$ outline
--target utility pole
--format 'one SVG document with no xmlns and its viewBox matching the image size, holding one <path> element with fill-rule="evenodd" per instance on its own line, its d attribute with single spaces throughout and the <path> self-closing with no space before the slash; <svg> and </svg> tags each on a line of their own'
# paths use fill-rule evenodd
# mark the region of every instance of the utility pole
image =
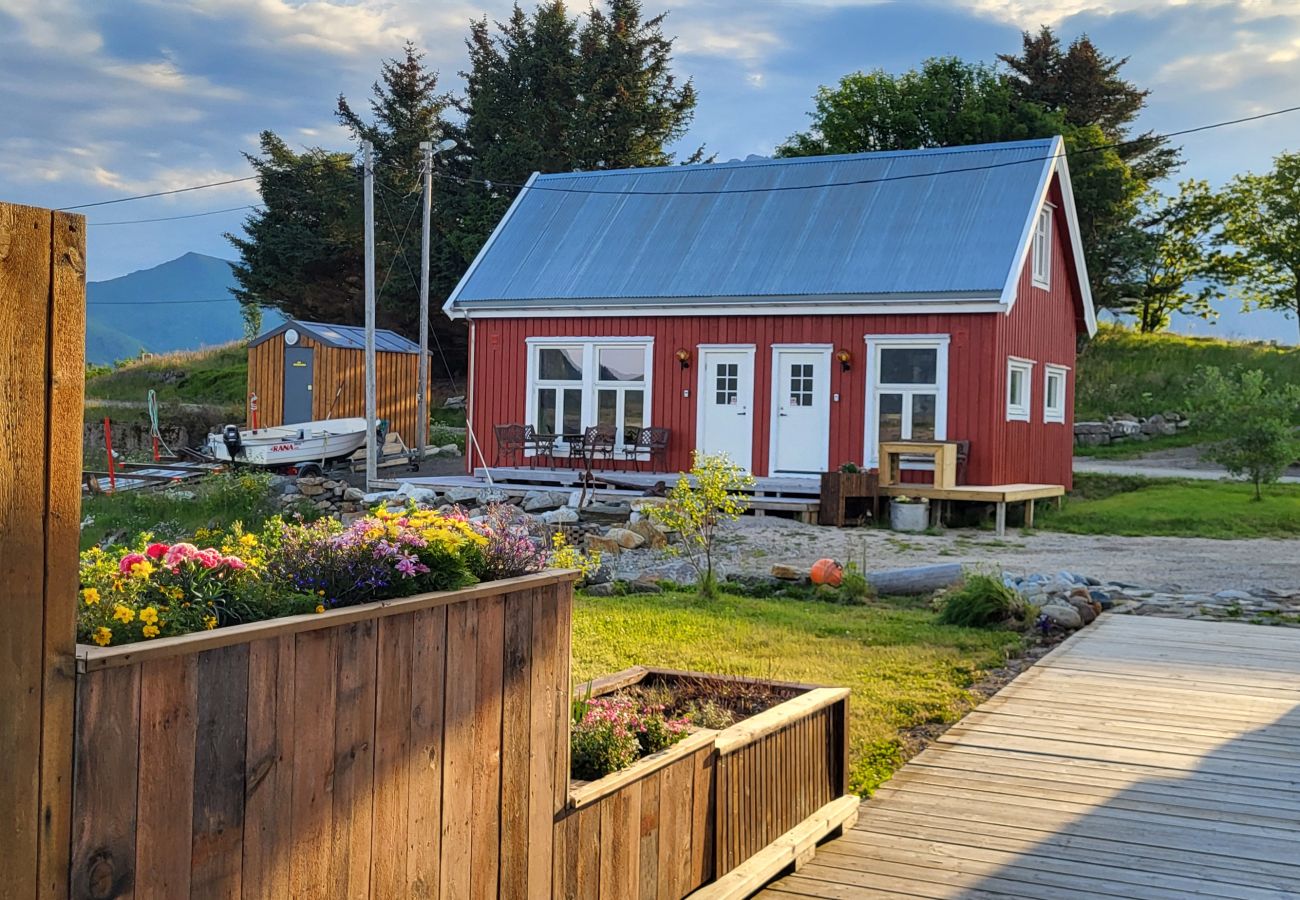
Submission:
<svg viewBox="0 0 1300 900">
<path fill-rule="evenodd" d="M 430 236 L 432 197 L 432 167 L 434 151 L 432 141 L 420 142 L 423 161 L 423 185 L 421 253 L 421 277 L 419 289 L 419 346 L 417 418 L 419 429 L 415 443 L 415 465 L 420 465 L 425 457 L 425 445 L 429 430 L 428 399 L 429 356 L 428 349 L 430 258 Z"/>
<path fill-rule="evenodd" d="M 362 141 L 363 157 L 365 317 L 365 404 L 367 424 L 366 477 L 367 489 L 377 478 L 377 458 L 378 452 L 376 426 L 376 304 L 375 281 L 374 191 L 373 149 L 370 141 Z"/>
</svg>

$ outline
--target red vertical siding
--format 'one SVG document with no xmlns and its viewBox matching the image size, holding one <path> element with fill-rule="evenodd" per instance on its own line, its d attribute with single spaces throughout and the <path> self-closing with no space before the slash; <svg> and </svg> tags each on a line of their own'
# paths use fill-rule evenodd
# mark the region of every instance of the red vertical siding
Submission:
<svg viewBox="0 0 1300 900">
<path fill-rule="evenodd" d="M 1020 279 L 1018 299 L 1010 314 L 869 315 L 661 317 L 581 317 L 476 320 L 474 324 L 471 421 L 487 463 L 495 463 L 494 424 L 524 422 L 528 337 L 583 338 L 646 336 L 654 339 L 651 422 L 673 430 L 667 464 L 674 470 L 688 468 L 696 430 L 696 398 L 700 344 L 751 344 L 755 345 L 753 467 L 755 474 L 768 473 L 772 344 L 812 342 L 849 350 L 853 358 L 849 372 L 833 361 L 830 374 L 831 414 L 827 469 L 864 458 L 867 335 L 949 334 L 948 439 L 972 442 L 965 480 L 970 485 L 1025 482 L 1070 484 L 1073 388 L 1078 299 L 1062 214 L 1057 217 L 1050 292 L 1031 286 L 1028 261 Z M 1009 354 L 1035 360 L 1032 415 L 1029 424 L 1005 421 L 1006 359 Z M 1043 364 L 1068 365 L 1066 423 L 1046 425 L 1042 422 Z M 691 351 L 691 367 L 683 370 L 674 356 L 679 347 Z M 471 469 L 482 461 L 472 457 L 466 461 Z"/>
</svg>

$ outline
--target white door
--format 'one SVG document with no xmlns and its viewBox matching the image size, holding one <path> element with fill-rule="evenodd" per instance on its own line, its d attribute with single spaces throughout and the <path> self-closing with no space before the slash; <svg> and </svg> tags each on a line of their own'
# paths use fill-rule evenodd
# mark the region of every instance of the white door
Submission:
<svg viewBox="0 0 1300 900">
<path fill-rule="evenodd" d="M 774 348 L 773 377 L 772 473 L 820 473 L 828 470 L 829 440 L 829 350 Z"/>
<path fill-rule="evenodd" d="M 754 352 L 752 348 L 700 348 L 700 377 L 698 403 L 697 449 L 704 454 L 725 454 L 735 463 L 748 471 L 752 468 Z"/>
</svg>

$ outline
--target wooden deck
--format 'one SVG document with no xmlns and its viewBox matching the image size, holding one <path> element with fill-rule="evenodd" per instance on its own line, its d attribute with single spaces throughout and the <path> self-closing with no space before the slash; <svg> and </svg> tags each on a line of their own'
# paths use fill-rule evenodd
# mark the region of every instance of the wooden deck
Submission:
<svg viewBox="0 0 1300 900">
<path fill-rule="evenodd" d="M 1300 631 L 1236 624 L 1109 615 L 1067 641 L 917 756 L 861 808 L 855 828 L 820 848 L 810 863 L 762 892 L 765 899 L 878 897 L 969 898 L 1268 898 L 1300 896 Z"/>
</svg>

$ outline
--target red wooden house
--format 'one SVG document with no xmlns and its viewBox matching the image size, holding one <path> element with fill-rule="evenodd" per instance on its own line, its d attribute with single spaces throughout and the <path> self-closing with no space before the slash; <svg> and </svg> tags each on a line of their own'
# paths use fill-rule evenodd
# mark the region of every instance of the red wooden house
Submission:
<svg viewBox="0 0 1300 900">
<path fill-rule="evenodd" d="M 851 461 L 873 467 L 882 440 L 969 440 L 966 484 L 1070 484 L 1075 347 L 1096 328 L 1063 143 L 1055 138 L 971 147 L 532 176 L 445 305 L 447 315 L 467 320 L 471 333 L 469 418 L 482 452 L 470 465 L 495 460 L 494 425 L 525 422 L 546 433 L 576 433 L 592 423 L 614 424 L 620 437 L 645 424 L 669 427 L 668 469 L 688 468 L 692 449 L 727 453 L 758 475 L 818 473 Z"/>
</svg>

